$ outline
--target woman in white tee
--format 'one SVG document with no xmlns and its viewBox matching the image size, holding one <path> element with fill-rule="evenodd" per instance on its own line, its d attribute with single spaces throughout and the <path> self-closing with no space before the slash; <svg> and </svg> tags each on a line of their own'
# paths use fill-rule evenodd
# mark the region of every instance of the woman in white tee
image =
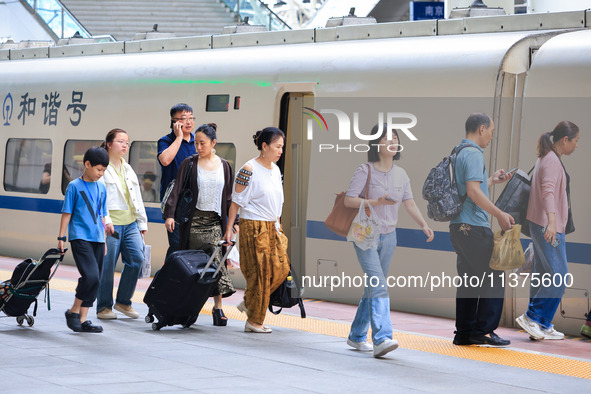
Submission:
<svg viewBox="0 0 591 394">
<path fill-rule="evenodd" d="M 271 333 L 272 329 L 263 325 L 271 293 L 285 280 L 289 272 L 290 266 L 287 254 L 287 238 L 281 230 L 280 219 L 284 199 L 281 172 L 275 163 L 279 160 L 283 152 L 285 136 L 281 130 L 273 127 L 267 127 L 253 135 L 254 142 L 260 152 L 259 156 L 248 161 L 237 173 L 232 198 L 232 203 L 227 220 L 232 223 L 240 210 L 240 229 L 239 238 L 241 270 L 246 279 L 247 284 L 243 301 L 237 308 L 248 315 L 244 332 Z M 232 229 L 227 227 L 224 239 L 229 242 L 232 238 Z"/>
</svg>

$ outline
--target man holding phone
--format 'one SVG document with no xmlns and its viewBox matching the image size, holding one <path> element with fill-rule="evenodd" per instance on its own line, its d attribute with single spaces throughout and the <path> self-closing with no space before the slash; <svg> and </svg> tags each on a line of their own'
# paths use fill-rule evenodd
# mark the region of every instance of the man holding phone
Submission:
<svg viewBox="0 0 591 394">
<path fill-rule="evenodd" d="M 467 119 L 465 125 L 465 137 L 460 144 L 470 144 L 457 155 L 454 167 L 458 190 L 461 196 L 466 196 L 460 215 L 450 222 L 450 241 L 457 255 L 457 270 L 460 277 L 492 278 L 489 283 L 471 286 L 469 280 L 456 288 L 456 329 L 453 344 L 458 345 L 473 345 L 504 346 L 509 345 L 511 341 L 500 338 L 494 331 L 498 327 L 503 309 L 504 291 L 501 280 L 492 270 L 489 265 L 494 246 L 494 235 L 490 228 L 489 215 L 493 215 L 503 230 L 509 230 L 514 222 L 513 217 L 497 208 L 489 198 L 488 188 L 494 184 L 498 184 L 509 180 L 513 174 L 498 170 L 489 178 L 485 164 L 484 150 L 492 139 L 494 131 L 494 122 L 486 113 L 473 113 Z"/>
<path fill-rule="evenodd" d="M 518 169 L 518 167 L 516 167 L 507 172 L 505 172 L 502 170 L 501 169 L 501 174 L 499 177 L 499 179 L 504 180 L 509 180 L 514 174 Z"/>
<path fill-rule="evenodd" d="M 158 153 L 157 157 L 161 167 L 161 171 L 160 200 L 162 200 L 169 184 L 176 178 L 180 165 L 184 159 L 196 153 L 194 142 L 194 135 L 192 132 L 195 120 L 193 116 L 193 110 L 188 104 L 180 103 L 173 106 L 170 110 L 171 122 L 170 124 L 171 132 L 159 139 L 158 144 Z M 180 240 L 178 226 L 175 226 L 173 232 L 167 232 L 169 242 L 169 246 L 166 257 L 180 248 Z"/>
</svg>

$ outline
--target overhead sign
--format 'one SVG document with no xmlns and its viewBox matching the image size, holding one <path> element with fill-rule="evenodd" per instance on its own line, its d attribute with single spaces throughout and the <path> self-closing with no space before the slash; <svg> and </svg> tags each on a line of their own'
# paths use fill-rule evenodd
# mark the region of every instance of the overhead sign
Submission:
<svg viewBox="0 0 591 394">
<path fill-rule="evenodd" d="M 410 11 L 410 20 L 420 20 L 441 19 L 445 19 L 444 12 L 445 7 L 444 5 L 444 1 L 409 1 Z"/>
</svg>

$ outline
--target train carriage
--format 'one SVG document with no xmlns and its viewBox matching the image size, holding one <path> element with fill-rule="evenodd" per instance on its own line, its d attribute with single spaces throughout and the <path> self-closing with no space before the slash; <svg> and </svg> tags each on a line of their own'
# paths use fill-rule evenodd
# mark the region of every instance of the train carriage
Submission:
<svg viewBox="0 0 591 394">
<path fill-rule="evenodd" d="M 65 185 L 80 173 L 81 156 L 88 147 L 99 143 L 110 128 L 124 128 L 132 140 L 129 161 L 140 177 L 153 172 L 159 185 L 159 166 L 156 161 L 156 140 L 169 131 L 168 109 L 179 101 L 193 106 L 197 124 L 212 122 L 218 123 L 218 152 L 236 166 L 257 155 L 251 136 L 257 130 L 270 124 L 287 131 L 286 150 L 279 164 L 283 172 L 286 199 L 282 221 L 289 239 L 291 263 L 301 276 L 310 278 L 305 296 L 354 303 L 361 293 L 358 283 L 344 281 L 362 276 L 352 246 L 325 228 L 323 222 L 332 207 L 335 193 L 345 190 L 355 167 L 366 160 L 366 135 L 374 124 L 384 121 L 401 131 L 402 159 L 399 163 L 409 174 L 416 202 L 426 218 L 426 209 L 419 192 L 428 171 L 462 139 L 464 122 L 469 112 L 489 112 L 496 124 L 495 136 L 485 153 L 488 169 L 518 167 L 528 170 L 534 163 L 537 137 L 561 120 L 569 119 L 581 127 L 583 144 L 578 153 L 564 160 L 573 180 L 572 200 L 577 232 L 568 237 L 569 268 L 574 278 L 555 320 L 559 330 L 576 333 L 588 310 L 591 284 L 590 211 L 585 203 L 588 187 L 584 173 L 591 163 L 584 153 L 585 132 L 591 127 L 588 111 L 591 94 L 591 37 L 588 11 L 565 13 L 380 24 L 283 32 L 270 32 L 0 51 L 0 98 L 3 102 L 0 139 L 5 148 L 0 154 L 0 216 L 4 225 L 0 231 L 0 254 L 15 256 L 30 254 L 31 243 L 45 249 L 54 245 Z M 451 317 L 455 309 L 453 286 L 433 287 L 433 276 L 455 275 L 455 256 L 449 242 L 447 223 L 431 223 L 437 239 L 429 245 L 408 216 L 402 213 L 398 225 L 398 244 L 390 274 L 407 280 L 390 288 L 393 309 Z M 158 201 L 146 201 L 150 229 L 145 240 L 152 245 L 152 264 L 155 270 L 164 259 L 167 243 Z M 527 285 L 507 286 L 504 323 L 509 325 L 525 308 Z M 502 185 L 490 189 L 493 198 L 501 193 Z M 238 285 L 245 284 L 239 272 L 233 272 Z"/>
</svg>

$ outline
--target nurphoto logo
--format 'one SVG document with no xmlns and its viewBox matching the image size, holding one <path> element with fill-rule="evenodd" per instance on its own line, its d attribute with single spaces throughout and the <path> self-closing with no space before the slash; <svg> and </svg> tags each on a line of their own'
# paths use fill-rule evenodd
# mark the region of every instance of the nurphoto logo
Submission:
<svg viewBox="0 0 591 394">
<path fill-rule="evenodd" d="M 307 123 L 307 139 L 312 141 L 314 132 L 315 123 L 321 132 L 329 132 L 328 124 L 323 114 L 331 114 L 335 116 L 338 124 L 338 141 L 351 141 L 351 129 L 356 138 L 362 141 L 372 141 L 380 138 L 385 131 L 387 140 L 392 140 L 393 132 L 394 129 L 399 130 L 412 141 L 418 141 L 418 138 L 409 130 L 417 124 L 417 117 L 411 113 L 399 112 L 377 112 L 377 119 L 378 128 L 375 133 L 365 134 L 360 131 L 359 124 L 359 112 L 353 112 L 352 116 L 353 122 L 350 117 L 346 112 L 335 109 L 322 109 L 317 111 L 309 107 L 304 107 L 304 114 L 308 116 Z M 329 144 L 323 143 L 319 145 L 319 152 L 333 150 L 331 151 L 365 152 L 369 151 L 370 145 L 374 145 L 378 147 L 378 151 L 382 146 L 392 151 L 400 152 L 405 148 L 400 144 L 396 145 L 376 144 L 344 144 L 340 143 L 336 144 Z"/>
</svg>

